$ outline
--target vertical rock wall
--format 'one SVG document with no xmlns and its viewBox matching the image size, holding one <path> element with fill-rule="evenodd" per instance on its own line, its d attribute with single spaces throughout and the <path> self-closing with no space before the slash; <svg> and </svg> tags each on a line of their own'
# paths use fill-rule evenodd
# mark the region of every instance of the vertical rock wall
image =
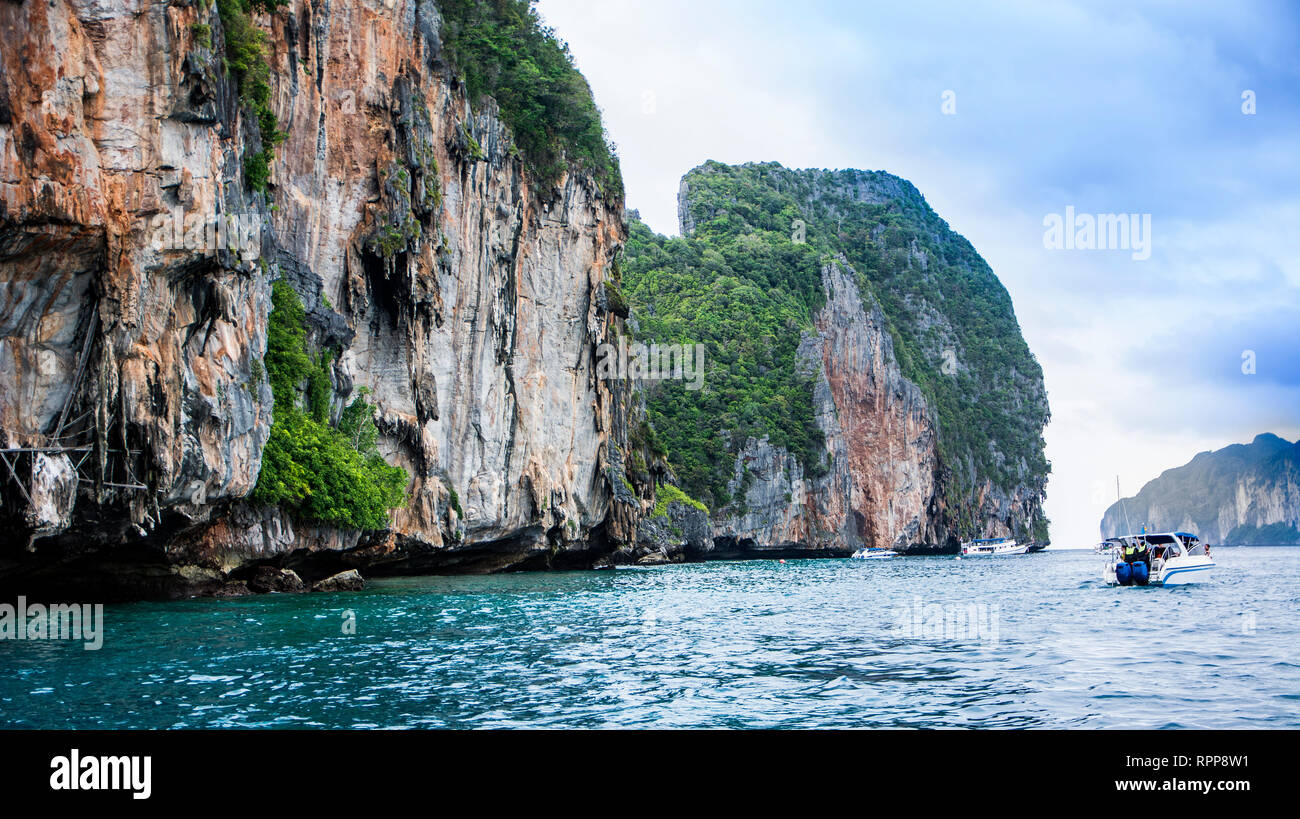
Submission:
<svg viewBox="0 0 1300 819">
<path fill-rule="evenodd" d="M 351 564 L 374 572 L 582 565 L 634 532 L 635 515 L 611 513 L 610 444 L 621 439 L 628 384 L 595 379 L 595 346 L 618 329 L 605 304 L 603 283 L 622 242 L 621 202 L 606 201 L 589 178 L 571 173 L 553 189 L 538 189 L 491 104 L 474 110 L 441 61 L 437 7 L 431 1 L 301 0 L 255 21 L 268 35 L 273 109 L 287 138 L 276 149 L 266 194 L 245 190 L 242 157 L 262 146 L 233 80 L 222 71 L 224 35 L 215 5 L 118 0 L 0 3 L 4 71 L 0 104 L 0 446 L 33 448 L 81 478 L 72 509 L 37 454 L 15 456 L 16 481 L 6 473 L 0 516 L 16 524 L 0 550 L 0 582 L 24 588 L 48 582 L 120 585 L 132 596 L 220 590 L 263 562 L 296 569 L 309 579 Z M 272 401 L 263 366 L 271 280 L 287 280 L 305 302 L 312 345 L 341 350 L 331 372 L 335 413 L 366 387 L 375 406 L 382 454 L 411 473 L 410 502 L 382 534 L 331 531 L 246 505 L 270 429 Z M 207 238 L 194 222 L 240 228 Z M 41 500 L 23 494 L 48 485 Z"/>
</svg>

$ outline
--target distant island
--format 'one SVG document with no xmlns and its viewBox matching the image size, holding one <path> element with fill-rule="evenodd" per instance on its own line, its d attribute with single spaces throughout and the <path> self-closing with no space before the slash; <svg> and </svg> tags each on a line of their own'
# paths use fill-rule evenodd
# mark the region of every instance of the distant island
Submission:
<svg viewBox="0 0 1300 819">
<path fill-rule="evenodd" d="M 1268 432 L 1257 436 L 1249 445 L 1236 444 L 1211 452 L 1201 452 L 1185 465 L 1168 470 L 1144 486 L 1135 496 L 1113 504 L 1104 514 L 1100 526 L 1102 537 L 1112 537 L 1146 525 L 1148 531 L 1188 530 L 1211 543 L 1229 545 L 1300 545 L 1300 441 L 1293 443 Z"/>
</svg>

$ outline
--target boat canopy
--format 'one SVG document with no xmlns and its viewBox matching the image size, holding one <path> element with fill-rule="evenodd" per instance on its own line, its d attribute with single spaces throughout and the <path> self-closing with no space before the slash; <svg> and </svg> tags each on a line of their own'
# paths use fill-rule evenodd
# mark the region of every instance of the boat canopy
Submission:
<svg viewBox="0 0 1300 819">
<path fill-rule="evenodd" d="M 1199 542 L 1198 536 L 1185 532 L 1167 532 L 1165 533 L 1146 533 L 1125 535 L 1106 539 L 1107 541 L 1144 540 L 1148 543 L 1161 544 L 1173 542 L 1175 538 L 1185 541 L 1194 542 Z"/>
<path fill-rule="evenodd" d="M 1149 544 L 1167 544 L 1177 542 L 1173 534 L 1147 534 L 1139 536 Z"/>
</svg>

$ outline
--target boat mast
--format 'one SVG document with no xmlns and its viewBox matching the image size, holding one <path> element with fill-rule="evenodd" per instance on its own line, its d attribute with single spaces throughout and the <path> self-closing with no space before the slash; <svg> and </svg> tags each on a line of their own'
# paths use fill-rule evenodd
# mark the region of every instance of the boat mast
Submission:
<svg viewBox="0 0 1300 819">
<path fill-rule="evenodd" d="M 1120 488 L 1119 476 L 1117 475 L 1116 480 L 1117 490 L 1117 494 L 1121 508 L 1125 518 L 1126 528 L 1131 535 L 1132 529 L 1127 513 Z"/>
</svg>

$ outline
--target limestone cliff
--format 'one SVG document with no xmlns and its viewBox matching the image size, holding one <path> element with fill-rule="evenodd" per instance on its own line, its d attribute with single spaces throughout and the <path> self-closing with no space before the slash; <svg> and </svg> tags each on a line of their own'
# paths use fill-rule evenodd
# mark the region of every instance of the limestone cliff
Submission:
<svg viewBox="0 0 1300 819">
<path fill-rule="evenodd" d="M 1003 289 L 904 181 L 885 175 L 829 175 L 754 165 L 768 190 L 759 201 L 717 187 L 730 173 L 710 165 L 689 174 L 680 206 L 684 234 L 722 237 L 724 257 L 698 241 L 696 268 L 723 275 L 705 298 L 743 317 L 720 343 L 692 423 L 663 423 L 662 387 L 600 372 L 601 352 L 658 325 L 659 306 L 625 292 L 659 285 L 627 276 L 621 183 L 585 82 L 525 5 L 397 0 L 12 0 L 0 3 L 0 565 L 0 593 L 144 597 L 354 588 L 364 575 L 577 567 L 784 554 L 839 556 L 862 544 L 949 550 L 960 536 L 1040 531 L 1046 398 Z M 365 454 L 406 473 L 406 499 L 374 525 L 348 525 L 336 506 L 315 517 L 262 494 L 267 474 L 282 478 L 283 390 L 335 432 L 358 405 L 374 425 Z M 292 334 L 312 372 L 274 374 L 286 284 L 296 312 Z M 711 511 L 670 487 L 709 485 Z M 711 432 L 694 449 L 677 447 L 683 430 Z M 809 242 L 790 243 L 791 224 L 807 220 Z M 531 48 L 547 59 L 492 61 Z M 955 368 L 940 382 L 930 370 L 938 360 Z"/>
<path fill-rule="evenodd" d="M 918 552 L 955 550 L 960 540 L 988 535 L 1047 540 L 1042 506 L 1047 470 L 1041 434 L 1048 414 L 1041 372 L 1020 335 L 1006 291 L 966 241 L 947 228 L 908 182 L 881 172 L 791 171 L 773 163 L 737 166 L 707 163 L 685 175 L 678 210 L 682 239 L 656 237 L 634 220 L 628 248 L 632 301 L 647 336 L 695 334 L 713 356 L 707 389 L 694 394 L 669 381 L 649 385 L 651 416 L 667 442 L 668 460 L 685 487 L 711 506 L 712 556 L 843 555 L 864 545 Z"/>
<path fill-rule="evenodd" d="M 585 565 L 635 534 L 636 511 L 614 501 L 630 383 L 595 378 L 595 347 L 620 331 L 603 286 L 624 237 L 621 203 L 576 169 L 544 183 L 529 172 L 491 99 L 475 106 L 443 60 L 438 8 L 431 0 L 300 0 L 251 18 L 266 42 L 271 110 L 283 135 L 261 192 L 246 162 L 269 145 L 225 64 L 226 32 L 217 7 L 200 0 L 160 3 L 133 0 L 0 2 L 0 447 L 4 447 L 0 586 L 21 590 L 92 588 L 101 595 L 149 596 L 242 591 L 267 566 L 310 584 L 353 566 L 368 573 Z M 382 532 L 339 531 L 248 504 L 271 425 L 271 395 L 263 366 L 271 281 L 287 280 L 305 304 L 312 347 L 339 351 L 328 372 L 333 416 L 364 387 L 374 405 L 381 454 L 410 473 L 409 502 Z"/>
<path fill-rule="evenodd" d="M 1300 442 L 1291 443 L 1273 434 L 1260 434 L 1249 445 L 1236 444 L 1211 452 L 1201 452 L 1185 465 L 1167 470 L 1144 486 L 1136 495 L 1108 507 L 1101 522 L 1102 538 L 1120 535 L 1146 527 L 1147 531 L 1188 531 L 1213 544 L 1240 545 L 1279 545 L 1300 544 Z"/>
<path fill-rule="evenodd" d="M 844 553 L 869 545 L 908 548 L 944 545 L 949 533 L 935 511 L 941 501 L 935 427 L 928 405 L 919 388 L 901 376 L 881 309 L 869 296 L 865 300 L 842 261 L 830 261 L 821 272 L 827 301 L 815 316 L 813 330 L 804 334 L 799 350 L 801 367 L 813 383 L 812 394 L 817 424 L 824 435 L 827 467 L 823 475 L 804 475 L 804 465 L 790 453 L 763 440 L 748 439 L 740 450 L 730 487 L 743 498 L 743 511 L 722 510 L 713 523 L 716 532 L 734 550 L 809 548 Z"/>
</svg>

